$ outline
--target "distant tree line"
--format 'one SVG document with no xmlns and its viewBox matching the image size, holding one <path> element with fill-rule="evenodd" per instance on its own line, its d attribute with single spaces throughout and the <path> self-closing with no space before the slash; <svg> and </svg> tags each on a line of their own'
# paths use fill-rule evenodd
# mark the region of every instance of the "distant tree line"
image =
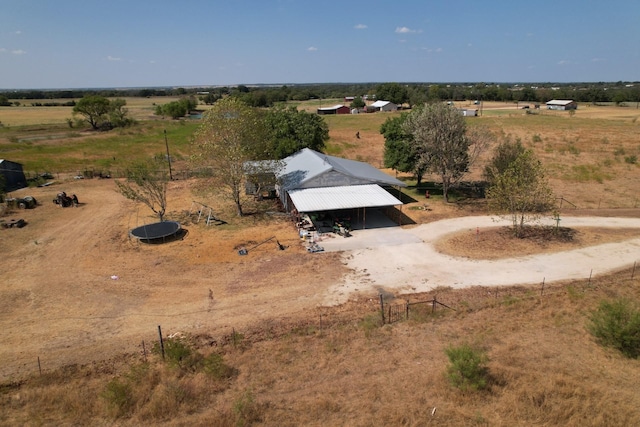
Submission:
<svg viewBox="0 0 640 427">
<path fill-rule="evenodd" d="M 0 95 L 8 99 L 78 99 L 91 94 L 110 98 L 127 97 L 195 96 L 201 103 L 212 104 L 225 96 L 232 96 L 253 107 L 270 107 L 279 103 L 290 101 L 305 101 L 317 99 L 320 105 L 323 99 L 343 98 L 349 96 L 388 100 L 397 104 L 420 105 L 430 101 L 461 101 L 466 100 L 543 103 L 553 99 L 571 99 L 584 103 L 636 103 L 636 107 L 640 102 L 640 82 L 617 82 L 578 83 L 460 83 L 393 83 L 332 83 L 310 84 L 271 85 L 204 86 L 200 87 L 106 89 L 49 90 L 30 90 L 0 91 Z"/>
</svg>

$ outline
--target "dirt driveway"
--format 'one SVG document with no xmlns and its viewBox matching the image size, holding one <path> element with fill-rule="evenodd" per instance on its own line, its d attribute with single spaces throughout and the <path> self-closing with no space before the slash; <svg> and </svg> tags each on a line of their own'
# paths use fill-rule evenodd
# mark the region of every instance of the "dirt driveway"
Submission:
<svg viewBox="0 0 640 427">
<path fill-rule="evenodd" d="M 464 230 L 482 240 L 483 229 L 508 225 L 510 222 L 487 216 L 473 216 L 438 221 L 409 228 L 389 228 L 354 231 L 351 238 L 325 242 L 325 250 L 350 250 L 345 254 L 346 264 L 352 271 L 338 284 L 331 286 L 326 304 L 337 304 L 344 302 L 355 291 L 367 292 L 383 289 L 396 293 L 425 292 L 441 286 L 456 288 L 475 286 L 494 286 L 541 283 L 569 279 L 588 278 L 591 274 L 596 275 L 631 266 L 636 262 L 640 262 L 640 218 L 565 217 L 561 218 L 562 227 L 603 227 L 631 229 L 628 240 L 618 243 L 610 243 L 562 252 L 521 257 L 514 253 L 512 258 L 497 260 L 474 260 L 449 256 L 438 252 L 434 248 L 434 243 L 446 235 Z M 553 219 L 549 218 L 545 225 L 555 225 Z"/>
</svg>

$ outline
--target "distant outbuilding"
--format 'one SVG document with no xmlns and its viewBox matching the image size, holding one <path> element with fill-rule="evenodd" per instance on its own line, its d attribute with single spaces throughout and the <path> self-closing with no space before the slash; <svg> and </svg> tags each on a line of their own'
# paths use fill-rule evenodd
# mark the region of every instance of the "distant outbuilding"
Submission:
<svg viewBox="0 0 640 427">
<path fill-rule="evenodd" d="M 381 111 L 385 112 L 396 111 L 398 110 L 398 106 L 390 101 L 379 100 L 366 107 L 367 111 L 367 112 L 376 111 Z"/>
<path fill-rule="evenodd" d="M 344 105 L 338 104 L 340 105 L 335 105 L 331 107 L 319 108 L 317 110 L 317 114 L 321 115 L 338 114 L 350 114 L 351 112 L 350 107 Z"/>
<path fill-rule="evenodd" d="M 578 107 L 576 101 L 572 100 L 554 100 L 556 99 L 546 102 L 547 109 L 554 110 L 576 110 Z"/>
<path fill-rule="evenodd" d="M 4 184 L 3 187 L 4 192 L 11 192 L 28 186 L 25 175 L 24 174 L 22 164 L 8 160 L 0 159 L 0 174 L 5 178 L 0 183 Z"/>
</svg>

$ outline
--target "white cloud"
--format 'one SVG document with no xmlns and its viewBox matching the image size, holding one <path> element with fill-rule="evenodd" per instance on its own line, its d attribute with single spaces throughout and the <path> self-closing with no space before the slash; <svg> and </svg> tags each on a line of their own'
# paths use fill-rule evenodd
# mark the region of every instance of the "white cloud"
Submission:
<svg viewBox="0 0 640 427">
<path fill-rule="evenodd" d="M 8 50 L 5 48 L 0 48 L 0 53 L 5 52 Z"/>
<path fill-rule="evenodd" d="M 572 62 L 568 60 L 562 60 L 558 61 L 557 65 L 563 66 L 564 65 L 570 65 Z"/>
<path fill-rule="evenodd" d="M 318 49 L 316 47 L 312 46 L 306 49 L 309 51 L 317 51 Z"/>
<path fill-rule="evenodd" d="M 109 55 L 108 57 L 107 55 L 107 60 L 110 61 L 120 61 L 123 59 L 119 57 L 114 57 Z"/>
<path fill-rule="evenodd" d="M 150 64 L 154 64 L 157 62 L 154 60 L 150 60 L 149 62 Z"/>
<path fill-rule="evenodd" d="M 19 30 L 14 33 L 17 35 L 21 35 L 22 33 L 23 32 Z"/>
<path fill-rule="evenodd" d="M 402 34 L 415 33 L 419 33 L 423 31 L 421 30 L 414 30 L 407 27 L 397 27 L 395 30 L 396 33 Z"/>
<path fill-rule="evenodd" d="M 602 62 L 606 61 L 605 59 L 601 58 L 593 58 L 592 57 L 591 62 Z"/>
<path fill-rule="evenodd" d="M 17 50 L 12 50 L 11 53 L 17 55 L 22 55 L 27 53 L 27 52 L 21 49 L 15 49 Z"/>
<path fill-rule="evenodd" d="M 368 26 L 364 24 L 358 24 L 354 26 L 354 28 L 360 30 L 369 28 L 368 27 Z"/>
</svg>

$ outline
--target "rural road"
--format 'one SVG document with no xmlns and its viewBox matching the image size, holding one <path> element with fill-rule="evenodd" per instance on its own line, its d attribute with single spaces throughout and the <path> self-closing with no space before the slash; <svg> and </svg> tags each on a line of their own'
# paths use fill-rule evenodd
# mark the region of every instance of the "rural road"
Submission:
<svg viewBox="0 0 640 427">
<path fill-rule="evenodd" d="M 354 271 L 342 281 L 331 288 L 327 297 L 327 304 L 339 304 L 347 300 L 352 292 L 371 292 L 382 288 L 395 293 L 414 292 L 425 292 L 440 286 L 456 288 L 476 286 L 498 286 L 541 283 L 570 279 L 586 278 L 631 266 L 636 262 L 640 262 L 640 218 L 564 217 L 561 222 L 562 227 L 602 227 L 634 229 L 628 240 L 618 243 L 610 243 L 556 253 L 533 255 L 496 260 L 474 260 L 446 255 L 435 251 L 434 242 L 448 234 L 467 230 L 471 233 L 492 227 L 509 225 L 509 221 L 501 220 L 488 216 L 476 216 L 443 220 L 410 228 L 393 227 L 354 231 L 351 239 L 334 239 L 321 243 L 326 251 L 344 250 L 344 263 Z M 555 225 L 551 217 L 545 225 Z"/>
</svg>

